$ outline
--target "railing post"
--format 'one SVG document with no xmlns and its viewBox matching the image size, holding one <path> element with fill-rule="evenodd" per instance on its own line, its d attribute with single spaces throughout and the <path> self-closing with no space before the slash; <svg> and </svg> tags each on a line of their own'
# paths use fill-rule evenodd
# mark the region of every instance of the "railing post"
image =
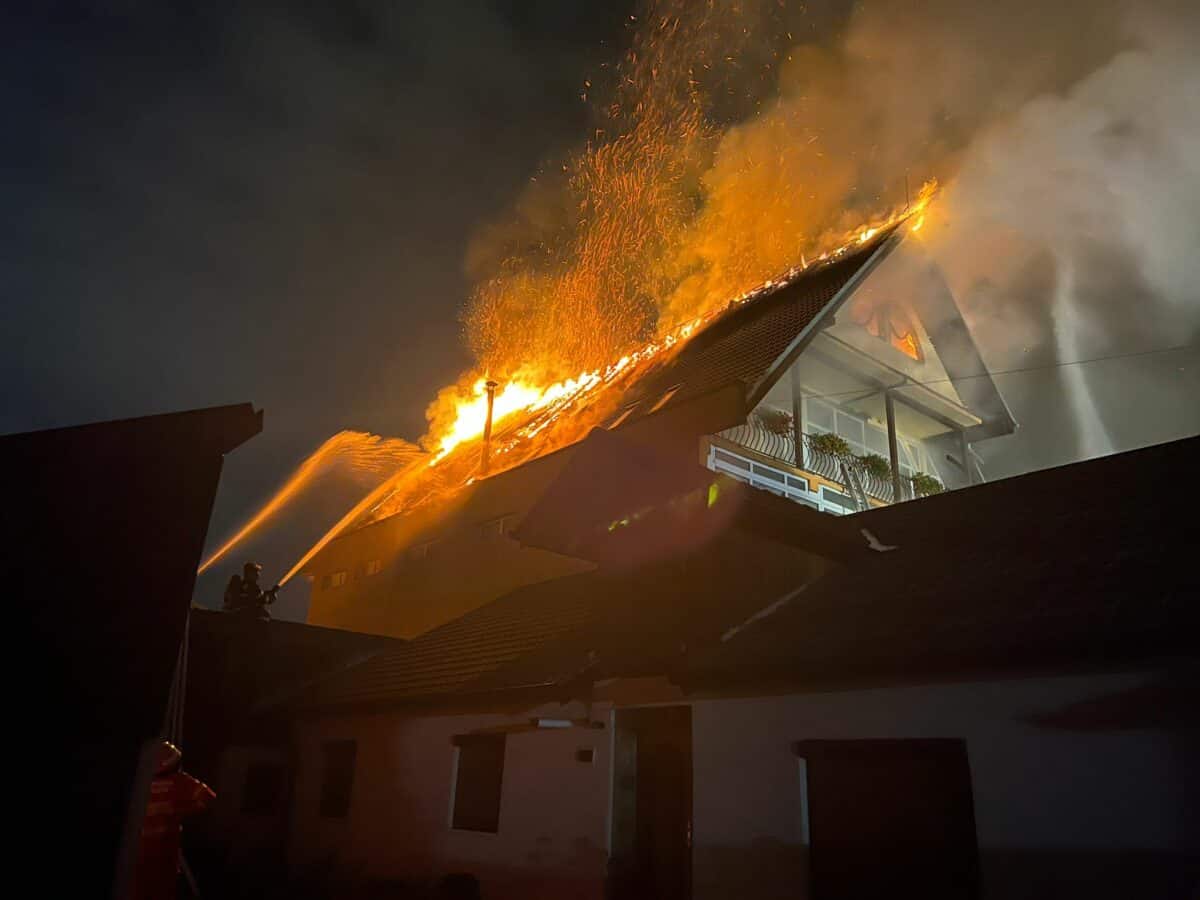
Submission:
<svg viewBox="0 0 1200 900">
<path fill-rule="evenodd" d="M 893 503 L 901 502 L 903 498 L 901 490 L 901 481 L 898 454 L 898 446 L 896 430 L 894 401 L 890 389 L 884 393 L 891 472 Z"/>
</svg>

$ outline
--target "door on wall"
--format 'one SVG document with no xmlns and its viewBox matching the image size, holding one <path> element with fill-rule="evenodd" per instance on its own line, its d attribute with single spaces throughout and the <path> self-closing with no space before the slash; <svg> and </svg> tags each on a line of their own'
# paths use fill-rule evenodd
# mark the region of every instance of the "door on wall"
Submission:
<svg viewBox="0 0 1200 900">
<path fill-rule="evenodd" d="M 690 896 L 691 872 L 692 792 L 691 707 L 672 706 L 617 711 L 616 715 L 613 826 L 613 858 L 610 876 L 612 896 L 637 900 L 687 900 Z"/>
<path fill-rule="evenodd" d="M 811 863 L 811 896 L 816 900 L 863 900 L 889 896 L 919 896 L 927 900 L 977 897 L 979 893 L 978 860 L 970 774 L 963 740 L 866 740 L 862 741 L 808 741 L 797 744 L 797 753 L 805 762 L 805 795 Z"/>
</svg>

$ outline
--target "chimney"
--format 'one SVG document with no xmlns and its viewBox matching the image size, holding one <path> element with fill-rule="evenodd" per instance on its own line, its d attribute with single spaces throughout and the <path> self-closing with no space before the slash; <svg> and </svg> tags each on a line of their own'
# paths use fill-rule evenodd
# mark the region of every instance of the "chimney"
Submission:
<svg viewBox="0 0 1200 900">
<path fill-rule="evenodd" d="M 487 413 L 484 428 L 480 470 L 482 475 L 486 476 L 488 472 L 495 392 L 499 384 L 490 379 L 485 385 L 487 393 Z"/>
</svg>

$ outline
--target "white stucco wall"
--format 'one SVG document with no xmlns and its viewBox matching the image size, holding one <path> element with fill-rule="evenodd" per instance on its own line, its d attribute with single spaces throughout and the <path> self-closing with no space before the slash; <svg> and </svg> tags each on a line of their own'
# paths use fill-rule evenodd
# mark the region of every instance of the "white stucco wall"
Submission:
<svg viewBox="0 0 1200 900">
<path fill-rule="evenodd" d="M 580 707 L 545 707 L 506 715 L 462 715 L 419 718 L 389 715 L 320 721 L 301 728 L 298 737 L 299 764 L 293 810 L 291 856 L 294 864 L 330 859 L 374 876 L 426 881 L 452 871 L 470 871 L 482 879 L 487 897 L 599 897 L 602 889 L 608 828 L 610 735 L 608 708 L 592 707 L 591 718 L 607 723 L 605 730 L 549 729 L 511 734 L 507 737 L 498 834 L 451 830 L 451 795 L 456 759 L 451 737 L 488 727 L 527 721 L 530 717 L 569 718 L 581 715 Z M 359 741 L 349 816 L 343 820 L 320 818 L 321 742 L 349 738 Z M 576 751 L 584 747 L 595 750 L 592 764 L 577 762 Z"/>
<path fill-rule="evenodd" d="M 800 767 L 791 745 L 804 739 L 961 738 L 967 743 L 986 897 L 1043 896 L 1037 884 L 1047 866 L 1069 886 L 1073 867 L 1094 874 L 1104 890 L 1103 865 L 1117 865 L 1118 851 L 1185 851 L 1194 848 L 1194 752 L 1176 736 L 1149 731 L 1096 734 L 1050 730 L 1022 721 L 1024 717 L 1139 685 L 1150 675 L 1117 674 L 706 701 L 693 703 L 694 793 L 694 898 L 737 896 L 802 898 L 804 877 L 800 838 Z"/>
</svg>

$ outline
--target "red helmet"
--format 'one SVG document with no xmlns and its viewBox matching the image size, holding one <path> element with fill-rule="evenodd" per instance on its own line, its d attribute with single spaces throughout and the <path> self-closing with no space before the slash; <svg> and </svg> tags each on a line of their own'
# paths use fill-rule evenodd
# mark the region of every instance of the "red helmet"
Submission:
<svg viewBox="0 0 1200 900">
<path fill-rule="evenodd" d="M 159 748 L 157 766 L 157 774 L 165 774 L 176 768 L 180 762 L 181 756 L 179 749 L 169 742 L 163 740 Z"/>
</svg>

